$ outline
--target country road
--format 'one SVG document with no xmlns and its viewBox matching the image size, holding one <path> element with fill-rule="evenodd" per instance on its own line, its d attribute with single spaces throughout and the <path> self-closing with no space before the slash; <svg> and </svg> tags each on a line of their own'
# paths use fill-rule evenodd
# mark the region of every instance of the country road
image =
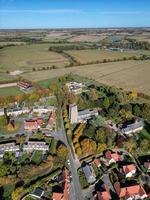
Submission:
<svg viewBox="0 0 150 200">
<path fill-rule="evenodd" d="M 68 157 L 69 163 L 70 161 L 69 168 L 70 172 L 71 172 L 73 184 L 74 193 L 76 200 L 84 200 L 84 198 L 83 194 L 79 180 L 75 163 L 74 156 L 73 156 L 71 148 L 68 142 L 65 130 L 63 121 L 62 116 L 61 114 L 61 128 L 62 134 L 64 139 L 63 140 L 67 147 L 69 151 Z"/>
<path fill-rule="evenodd" d="M 10 83 L 4 84 L 0 84 L 0 88 L 5 88 L 10 87 L 17 86 L 17 85 L 16 81 L 15 83 Z"/>
</svg>

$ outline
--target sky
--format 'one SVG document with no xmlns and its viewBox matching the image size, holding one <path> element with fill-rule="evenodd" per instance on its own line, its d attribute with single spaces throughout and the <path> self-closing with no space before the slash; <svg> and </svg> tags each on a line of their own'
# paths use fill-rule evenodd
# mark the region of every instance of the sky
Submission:
<svg viewBox="0 0 150 200">
<path fill-rule="evenodd" d="M 44 28 L 80 28 L 113 27 L 150 27 L 150 0 L 0 0 L 0 29 L 5 29 Z"/>
</svg>

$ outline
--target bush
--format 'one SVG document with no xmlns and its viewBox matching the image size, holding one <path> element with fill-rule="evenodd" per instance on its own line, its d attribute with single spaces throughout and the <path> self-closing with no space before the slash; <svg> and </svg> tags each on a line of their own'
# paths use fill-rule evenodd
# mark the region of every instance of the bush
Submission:
<svg viewBox="0 0 150 200">
<path fill-rule="evenodd" d="M 42 151 L 36 150 L 38 151 L 35 151 L 32 157 L 31 163 L 32 162 L 34 164 L 39 165 L 42 161 L 43 155 Z"/>
</svg>

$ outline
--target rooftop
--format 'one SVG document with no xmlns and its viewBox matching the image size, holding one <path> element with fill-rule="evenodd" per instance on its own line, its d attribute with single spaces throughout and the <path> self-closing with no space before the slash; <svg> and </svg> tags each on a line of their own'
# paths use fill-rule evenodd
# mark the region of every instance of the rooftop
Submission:
<svg viewBox="0 0 150 200">
<path fill-rule="evenodd" d="M 78 114 L 80 116 L 90 114 L 92 114 L 93 112 L 93 114 L 99 111 L 96 110 L 98 109 L 85 109 L 87 110 L 79 111 Z"/>
<path fill-rule="evenodd" d="M 126 174 L 127 174 L 132 171 L 135 170 L 136 172 L 136 168 L 135 164 L 129 164 L 131 165 L 127 165 L 123 166 L 123 170 L 125 173 Z"/>
<path fill-rule="evenodd" d="M 43 195 L 44 191 L 42 189 L 38 188 L 37 188 L 33 191 L 32 195 L 39 197 L 41 197 Z"/>
<path fill-rule="evenodd" d="M 142 186 L 137 184 L 138 185 L 134 185 L 121 188 L 120 185 L 119 181 L 118 183 L 117 181 L 114 186 L 118 195 L 120 198 L 124 198 L 124 197 L 126 198 L 133 197 L 131 198 L 136 197 L 138 200 L 139 198 L 140 197 L 144 195 L 146 195 L 146 193 L 143 187 Z"/>
<path fill-rule="evenodd" d="M 98 168 L 101 164 L 100 161 L 98 158 L 95 158 L 93 162 L 94 162 L 94 163 Z"/>
<path fill-rule="evenodd" d="M 109 191 L 104 191 L 102 192 L 97 192 L 97 194 L 98 200 L 111 200 L 111 197 Z"/>
<path fill-rule="evenodd" d="M 55 200 L 62 200 L 63 196 L 63 193 L 58 193 L 54 192 L 53 195 L 52 199 Z"/>
<path fill-rule="evenodd" d="M 118 153 L 112 153 L 111 151 L 107 151 L 105 154 L 106 158 L 110 160 L 113 159 L 117 162 L 121 160 L 122 160 L 121 154 L 120 156 Z"/>
</svg>

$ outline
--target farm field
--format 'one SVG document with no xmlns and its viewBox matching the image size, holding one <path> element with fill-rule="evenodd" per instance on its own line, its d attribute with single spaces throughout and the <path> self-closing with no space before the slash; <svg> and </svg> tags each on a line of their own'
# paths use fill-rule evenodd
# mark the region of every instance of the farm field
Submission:
<svg viewBox="0 0 150 200">
<path fill-rule="evenodd" d="M 66 32 L 57 32 L 53 31 L 55 32 L 47 33 L 46 36 L 42 39 L 45 41 L 56 41 L 65 40 L 70 37 L 71 37 L 71 34 Z"/>
<path fill-rule="evenodd" d="M 67 58 L 66 58 L 61 55 L 57 53 L 48 51 L 50 45 L 48 44 L 33 44 L 31 45 L 25 45 L 19 46 L 7 47 L 3 49 L 0 50 L 0 72 L 12 71 L 19 70 L 24 72 L 28 71 L 32 71 L 32 68 L 35 67 L 46 67 L 56 65 L 54 66 L 60 67 L 64 67 L 68 62 Z"/>
<path fill-rule="evenodd" d="M 27 43 L 23 42 L 0 42 L 0 46 L 11 45 L 23 45 Z"/>
<path fill-rule="evenodd" d="M 17 86 L 13 86 L 15 87 L 0 88 L 0 96 L 15 96 L 16 95 L 23 94 L 23 92 L 21 92 Z"/>
<path fill-rule="evenodd" d="M 79 62 L 83 64 L 84 63 L 92 62 L 97 61 L 103 61 L 105 59 L 110 59 L 110 60 L 122 58 L 126 57 L 139 56 L 140 54 L 140 52 L 136 51 L 138 52 L 133 51 L 127 52 L 117 52 L 106 50 L 99 50 L 95 49 L 97 50 L 74 50 L 66 51 L 66 53 L 67 53 L 73 57 Z"/>
<path fill-rule="evenodd" d="M 149 77 L 150 71 L 150 61 L 124 61 L 120 62 L 117 62 L 101 64 L 87 65 L 75 67 L 67 68 L 57 69 L 49 71 L 49 73 L 45 71 L 41 72 L 33 72 L 24 74 L 23 77 L 30 80 L 35 81 L 40 81 L 53 78 L 64 74 L 71 73 L 79 75 L 93 79 L 101 83 L 107 84 L 109 85 L 113 85 L 117 87 L 121 87 L 128 90 L 133 90 L 144 93 L 149 94 L 150 94 L 150 84 L 149 86 L 150 79 L 150 75 Z"/>
<path fill-rule="evenodd" d="M 17 78 L 14 76 L 12 76 L 6 73 L 0 72 L 0 82 L 7 81 L 13 81 Z"/>
<path fill-rule="evenodd" d="M 92 35 L 85 35 L 73 36 L 69 39 L 66 41 L 73 42 L 97 42 L 102 40 L 107 36 L 96 35 L 92 34 L 94 35 L 90 34 Z"/>
</svg>

